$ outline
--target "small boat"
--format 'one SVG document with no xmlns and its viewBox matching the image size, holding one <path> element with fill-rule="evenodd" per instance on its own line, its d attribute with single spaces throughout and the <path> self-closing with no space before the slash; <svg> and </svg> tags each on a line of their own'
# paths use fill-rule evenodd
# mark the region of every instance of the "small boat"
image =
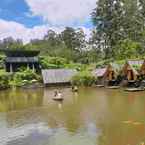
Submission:
<svg viewBox="0 0 145 145">
<path fill-rule="evenodd" d="M 119 89 L 121 87 L 119 86 L 109 86 L 106 88 L 111 89 Z"/>
<path fill-rule="evenodd" d="M 53 96 L 53 100 L 58 101 L 63 101 L 64 98 L 54 97 Z"/>
<path fill-rule="evenodd" d="M 97 85 L 95 86 L 99 88 L 104 87 L 104 85 Z"/>
<path fill-rule="evenodd" d="M 143 88 L 128 88 L 126 89 L 125 90 L 125 91 L 132 92 L 144 91 L 145 89 Z"/>
<path fill-rule="evenodd" d="M 57 92 L 56 90 L 54 97 L 53 96 L 53 100 L 58 101 L 62 101 L 63 99 L 61 92 Z"/>
</svg>

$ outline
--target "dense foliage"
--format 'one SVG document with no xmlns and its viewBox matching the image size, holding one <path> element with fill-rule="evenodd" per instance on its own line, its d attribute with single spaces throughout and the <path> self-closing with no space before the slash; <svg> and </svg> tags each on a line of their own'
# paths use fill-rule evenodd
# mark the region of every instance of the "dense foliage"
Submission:
<svg viewBox="0 0 145 145">
<path fill-rule="evenodd" d="M 1 70 L 0 73 L 0 89 L 5 89 L 10 87 L 9 80 L 11 79 L 11 75 L 10 74 L 5 72 Z"/>
<path fill-rule="evenodd" d="M 97 0 L 97 5 L 92 14 L 92 17 L 95 28 L 94 33 L 92 38 L 93 42 L 101 51 L 100 53 L 104 55 L 104 58 L 110 58 L 112 57 L 116 59 L 122 59 L 136 57 L 145 55 L 145 9 L 144 11 L 145 6 L 145 2 L 142 0 Z"/>
<path fill-rule="evenodd" d="M 18 87 L 31 84 L 38 82 L 42 81 L 41 80 L 40 76 L 36 74 L 36 73 L 31 70 L 27 69 L 23 70 L 19 70 L 21 71 L 14 73 L 11 80 L 10 81 L 10 86 L 17 86 Z"/>
<path fill-rule="evenodd" d="M 95 85 L 96 79 L 89 71 L 82 71 L 84 72 L 80 72 L 72 78 L 72 85 L 83 86 L 92 86 L 94 83 Z"/>
</svg>

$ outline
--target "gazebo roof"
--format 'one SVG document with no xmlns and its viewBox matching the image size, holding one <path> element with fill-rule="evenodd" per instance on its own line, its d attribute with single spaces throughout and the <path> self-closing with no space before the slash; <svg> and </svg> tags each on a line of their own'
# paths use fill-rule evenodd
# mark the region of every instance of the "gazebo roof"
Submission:
<svg viewBox="0 0 145 145">
<path fill-rule="evenodd" d="M 0 51 L 4 52 L 7 57 L 34 57 L 39 55 L 40 51 L 36 50 L 24 50 L 18 49 L 14 50 L 10 49 L 4 49 Z"/>
</svg>

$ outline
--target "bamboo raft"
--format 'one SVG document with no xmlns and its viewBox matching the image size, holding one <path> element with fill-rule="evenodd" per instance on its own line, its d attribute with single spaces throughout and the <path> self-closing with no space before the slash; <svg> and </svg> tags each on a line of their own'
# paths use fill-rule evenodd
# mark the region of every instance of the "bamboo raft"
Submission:
<svg viewBox="0 0 145 145">
<path fill-rule="evenodd" d="M 125 91 L 132 92 L 144 91 L 145 89 L 145 88 L 128 88 L 126 89 L 125 90 Z"/>
<path fill-rule="evenodd" d="M 107 87 L 107 89 L 119 89 L 121 87 L 119 86 L 111 86 Z"/>
<path fill-rule="evenodd" d="M 104 85 L 97 85 L 95 86 L 99 88 L 104 87 Z"/>
</svg>

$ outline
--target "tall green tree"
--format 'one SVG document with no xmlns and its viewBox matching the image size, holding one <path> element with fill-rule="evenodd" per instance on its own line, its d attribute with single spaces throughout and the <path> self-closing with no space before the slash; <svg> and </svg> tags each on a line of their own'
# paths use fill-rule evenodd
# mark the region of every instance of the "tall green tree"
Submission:
<svg viewBox="0 0 145 145">
<path fill-rule="evenodd" d="M 128 39 L 135 42 L 140 43 L 144 46 L 142 39 L 144 39 L 144 28 L 145 24 L 144 19 L 144 9 L 143 7 L 145 6 L 144 1 L 140 0 L 98 0 L 97 5 L 92 14 L 92 18 L 94 26 L 96 26 L 96 32 L 94 36 L 94 38 L 97 42 L 98 46 L 100 45 L 102 48 L 104 52 L 105 58 L 108 58 L 115 57 L 117 51 L 119 51 L 117 46 L 117 49 L 116 46 L 121 41 Z M 142 46 L 142 51 L 143 51 L 143 47 Z"/>
</svg>

